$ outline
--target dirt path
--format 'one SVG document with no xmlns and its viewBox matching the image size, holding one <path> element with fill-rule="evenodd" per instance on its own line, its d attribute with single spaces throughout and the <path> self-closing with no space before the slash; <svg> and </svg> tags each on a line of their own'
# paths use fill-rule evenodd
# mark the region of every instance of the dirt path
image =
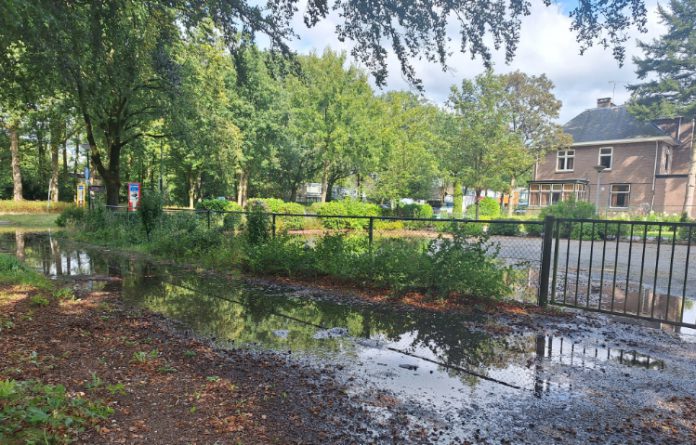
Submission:
<svg viewBox="0 0 696 445">
<path fill-rule="evenodd" d="M 110 419 L 82 433 L 76 443 L 93 444 L 191 444 L 362 443 L 361 434 L 355 426 L 367 421 L 352 405 L 328 371 L 300 365 L 277 355 L 239 351 L 217 352 L 201 342 L 184 336 L 164 319 L 153 314 L 128 312 L 122 308 L 118 296 L 108 292 L 93 292 L 79 300 L 52 301 L 48 306 L 38 307 L 29 302 L 30 293 L 17 288 L 0 288 L 0 313 L 14 325 L 2 331 L 0 346 L 0 379 L 39 380 L 44 383 L 65 385 L 69 392 L 104 401 L 115 410 Z"/>
</svg>

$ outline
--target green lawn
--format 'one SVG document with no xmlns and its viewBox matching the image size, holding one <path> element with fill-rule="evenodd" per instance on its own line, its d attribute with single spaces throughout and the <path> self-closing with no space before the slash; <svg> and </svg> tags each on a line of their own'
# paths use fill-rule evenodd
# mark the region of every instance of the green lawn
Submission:
<svg viewBox="0 0 696 445">
<path fill-rule="evenodd" d="M 58 215 L 56 214 L 41 213 L 25 214 L 6 214 L 0 213 L 0 233 L 9 231 L 13 232 L 17 229 L 20 229 L 28 231 L 38 231 L 50 229 L 59 229 L 55 224 L 55 220 Z"/>
</svg>

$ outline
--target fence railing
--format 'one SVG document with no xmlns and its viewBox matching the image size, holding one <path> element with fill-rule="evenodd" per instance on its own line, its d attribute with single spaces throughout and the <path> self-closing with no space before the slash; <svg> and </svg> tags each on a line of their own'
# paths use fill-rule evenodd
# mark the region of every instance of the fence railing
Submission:
<svg viewBox="0 0 696 445">
<path fill-rule="evenodd" d="M 526 302 L 532 295 L 539 305 L 550 304 L 621 315 L 696 329 L 696 257 L 696 247 L 696 223 L 592 219 L 558 219 L 550 216 L 543 220 L 489 220 L 422 218 L 392 216 L 332 215 L 268 212 L 272 235 L 282 233 L 291 236 L 318 237 L 327 232 L 360 233 L 366 235 L 370 246 L 378 239 L 392 237 L 433 238 L 447 235 L 453 224 L 471 228 L 471 234 L 487 233 L 495 243 L 498 257 L 507 264 L 527 273 L 524 296 Z M 207 230 L 225 227 L 225 218 L 234 217 L 236 225 L 251 212 L 243 211 L 225 211 L 166 208 L 165 213 L 172 214 L 186 212 L 195 214 Z M 126 207 L 113 207 L 115 211 L 128 214 Z"/>
</svg>

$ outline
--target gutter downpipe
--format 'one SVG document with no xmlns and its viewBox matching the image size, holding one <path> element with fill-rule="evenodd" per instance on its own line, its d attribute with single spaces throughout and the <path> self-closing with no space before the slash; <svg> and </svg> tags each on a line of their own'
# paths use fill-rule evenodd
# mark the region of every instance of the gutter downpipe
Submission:
<svg viewBox="0 0 696 445">
<path fill-rule="evenodd" d="M 656 179 L 658 163 L 658 158 L 659 142 L 655 140 L 655 151 L 654 168 L 652 184 L 652 193 L 650 207 L 650 213 L 652 213 L 654 209 L 654 204 L 656 185 Z"/>
</svg>

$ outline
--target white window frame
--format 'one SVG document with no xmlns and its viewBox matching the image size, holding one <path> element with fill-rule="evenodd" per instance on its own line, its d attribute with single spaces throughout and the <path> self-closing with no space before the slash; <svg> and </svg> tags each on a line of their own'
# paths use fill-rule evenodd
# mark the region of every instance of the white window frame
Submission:
<svg viewBox="0 0 696 445">
<path fill-rule="evenodd" d="M 609 156 L 610 158 L 609 167 L 604 170 L 608 171 L 612 170 L 613 166 L 613 147 L 608 147 L 604 146 L 606 147 L 600 147 L 598 153 L 598 164 L 596 165 L 602 165 L 601 161 L 603 156 Z M 602 150 L 606 150 L 605 149 L 611 150 L 609 154 L 602 154 Z"/>
<path fill-rule="evenodd" d="M 567 149 L 565 150 L 558 150 L 556 158 L 556 172 L 573 172 L 575 163 L 574 161 L 575 157 L 575 149 Z M 559 160 L 564 158 L 564 169 L 559 169 Z M 568 169 L 567 167 L 569 159 L 573 159 L 573 168 Z M 563 153 L 563 156 L 560 154 Z"/>
<path fill-rule="evenodd" d="M 630 208 L 630 204 L 631 184 L 627 183 L 617 183 L 610 185 L 609 194 L 609 208 L 616 209 L 626 209 Z M 627 205 L 622 207 L 614 206 L 612 205 L 613 201 L 613 196 L 616 194 L 622 194 L 627 195 Z M 615 186 L 627 186 L 629 190 L 625 191 L 621 191 L 615 192 L 614 189 Z"/>
</svg>

